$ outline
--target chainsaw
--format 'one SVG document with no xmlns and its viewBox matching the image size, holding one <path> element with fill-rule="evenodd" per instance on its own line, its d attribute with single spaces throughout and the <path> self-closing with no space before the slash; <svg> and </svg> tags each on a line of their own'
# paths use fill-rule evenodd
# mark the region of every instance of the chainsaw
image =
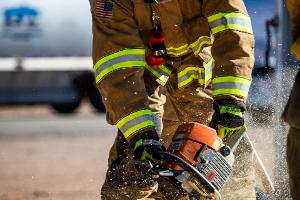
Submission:
<svg viewBox="0 0 300 200">
<path fill-rule="evenodd" d="M 180 184 L 183 189 L 189 194 L 204 197 L 210 199 L 220 200 L 221 198 L 220 191 L 232 173 L 232 166 L 234 161 L 234 157 L 230 147 L 225 145 L 214 129 L 196 122 L 186 123 L 178 127 L 178 128 L 167 151 L 157 152 L 163 160 L 167 162 L 160 167 L 168 170 L 158 170 L 159 176 L 172 177 L 173 180 Z"/>
</svg>

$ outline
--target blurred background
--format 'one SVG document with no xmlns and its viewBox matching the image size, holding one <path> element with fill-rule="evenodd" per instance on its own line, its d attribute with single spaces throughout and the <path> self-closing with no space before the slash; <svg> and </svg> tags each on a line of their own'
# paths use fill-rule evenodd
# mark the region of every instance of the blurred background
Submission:
<svg viewBox="0 0 300 200">
<path fill-rule="evenodd" d="M 94 76 L 92 71 L 91 46 L 92 41 L 90 7 L 88 0 L 71 0 L 67 1 L 55 0 L 0 0 L 0 200 L 49 199 L 59 200 L 64 199 L 99 199 L 100 186 L 104 182 L 108 152 L 116 132 L 115 128 L 110 126 L 105 122 L 104 107 L 94 83 Z M 247 124 L 248 132 L 274 184 L 276 190 L 270 199 L 288 199 L 289 195 L 285 157 L 287 126 L 281 121 L 280 116 L 287 100 L 299 65 L 290 54 L 290 35 L 289 18 L 283 0 L 244 0 L 252 20 L 256 41 L 255 56 L 256 60 L 253 72 L 253 83 L 251 87 L 248 101 Z"/>
</svg>

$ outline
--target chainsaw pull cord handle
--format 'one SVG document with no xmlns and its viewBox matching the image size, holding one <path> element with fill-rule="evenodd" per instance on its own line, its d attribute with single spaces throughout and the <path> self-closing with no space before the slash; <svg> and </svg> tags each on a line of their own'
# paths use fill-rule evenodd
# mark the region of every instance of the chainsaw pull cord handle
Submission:
<svg viewBox="0 0 300 200">
<path fill-rule="evenodd" d="M 160 152 L 156 152 L 166 161 L 173 162 L 175 162 L 195 176 L 197 178 L 204 181 L 201 181 L 208 186 L 209 189 L 211 193 L 215 193 L 218 192 L 214 186 L 197 170 L 195 169 L 196 168 L 181 158 L 169 152 L 165 152 L 161 151 Z"/>
</svg>

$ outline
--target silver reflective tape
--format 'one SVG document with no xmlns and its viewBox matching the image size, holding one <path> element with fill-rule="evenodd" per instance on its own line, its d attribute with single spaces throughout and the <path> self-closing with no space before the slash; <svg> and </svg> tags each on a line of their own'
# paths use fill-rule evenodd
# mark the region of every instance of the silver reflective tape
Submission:
<svg viewBox="0 0 300 200">
<path fill-rule="evenodd" d="M 145 61 L 145 55 L 143 54 L 127 54 L 129 55 L 124 55 L 111 59 L 99 66 L 95 73 L 97 77 L 101 72 L 102 71 L 116 64 L 129 61 Z"/>
<path fill-rule="evenodd" d="M 194 70 L 190 70 L 192 71 L 188 71 L 187 73 L 180 77 L 178 77 L 178 83 L 180 83 L 188 79 L 190 76 L 195 75 L 199 76 L 199 72 Z"/>
<path fill-rule="evenodd" d="M 227 82 L 225 83 L 214 83 L 213 86 L 213 90 L 224 89 L 236 89 L 244 91 L 248 91 L 250 87 L 249 85 L 237 82 Z"/>
<path fill-rule="evenodd" d="M 153 116 L 151 115 L 142 115 L 142 116 L 135 118 L 131 120 L 126 123 L 121 127 L 120 128 L 121 132 L 124 133 L 131 128 L 137 125 L 146 121 L 153 121 Z"/>
<path fill-rule="evenodd" d="M 171 73 L 172 72 L 167 72 L 166 73 L 167 69 L 165 66 L 166 70 L 165 68 L 166 71 L 165 71 L 160 67 L 159 66 L 155 67 L 148 66 L 146 65 L 145 67 L 153 76 L 157 78 L 156 80 L 160 85 L 164 86 L 169 78 L 169 77 Z"/>
<path fill-rule="evenodd" d="M 214 21 L 210 22 L 210 25 L 211 29 L 212 29 L 219 26 L 223 25 L 227 26 L 225 25 L 231 24 L 238 25 L 250 28 L 252 28 L 251 21 L 243 18 L 229 18 L 223 17 L 219 19 Z"/>
<path fill-rule="evenodd" d="M 211 39 L 207 37 L 203 37 L 198 40 L 200 41 L 197 41 L 197 45 L 192 48 L 195 53 L 198 49 L 199 52 L 202 50 L 198 48 L 202 45 L 203 42 L 211 42 Z"/>
<path fill-rule="evenodd" d="M 161 69 L 160 67 L 153 67 L 152 69 L 154 70 L 162 76 L 169 76 L 171 75 Z"/>
<path fill-rule="evenodd" d="M 205 72 L 203 72 L 201 73 L 201 77 L 205 77 L 208 76 L 213 69 L 214 68 L 214 64 L 212 63 L 209 67 L 205 68 Z"/>
</svg>

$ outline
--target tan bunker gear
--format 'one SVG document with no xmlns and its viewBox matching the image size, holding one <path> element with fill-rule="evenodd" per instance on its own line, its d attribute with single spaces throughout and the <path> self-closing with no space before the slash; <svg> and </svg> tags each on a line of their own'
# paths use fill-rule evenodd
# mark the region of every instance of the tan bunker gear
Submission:
<svg viewBox="0 0 300 200">
<path fill-rule="evenodd" d="M 287 142 L 287 160 L 289 175 L 290 181 L 289 179 L 291 194 L 294 200 L 300 200 L 300 71 L 296 74 L 296 78 L 289 100 L 284 112 L 283 115 L 284 120 L 290 125 Z"/>
<path fill-rule="evenodd" d="M 287 7 L 291 15 L 292 27 L 292 38 L 293 42 L 292 47 L 292 52 L 295 57 L 299 60 L 300 60 L 300 18 L 300 2 L 297 0 L 288 0 L 286 1 Z"/>
<path fill-rule="evenodd" d="M 291 194 L 294 200 L 300 200 L 300 71 L 298 71 L 292 91 L 287 105 L 283 114 L 284 119 L 290 126 L 287 143 L 287 159 L 290 181 L 289 179 L 290 184 Z M 300 2 L 297 0 L 287 0 L 286 2 L 289 11 L 291 15 L 292 25 L 292 41 L 293 39 L 292 51 L 293 55 L 300 61 Z"/>
<path fill-rule="evenodd" d="M 138 184 L 138 172 L 133 173 L 132 157 L 126 141 L 146 130 L 161 132 L 161 117 L 163 113 L 164 98 L 158 93 L 160 85 L 165 85 L 169 93 L 171 102 L 180 121 L 199 121 L 207 126 L 213 113 L 213 99 L 230 99 L 244 102 L 247 98 L 248 92 L 251 82 L 251 73 L 254 60 L 253 56 L 254 42 L 250 19 L 242 0 L 174 0 L 156 4 L 145 3 L 141 0 L 91 0 L 91 6 L 93 22 L 93 50 L 94 70 L 97 84 L 107 110 L 107 119 L 109 123 L 117 126 L 120 132 L 112 149 L 109 161 L 109 168 L 106 181 L 102 189 L 102 199 L 144 199 L 148 198 L 167 199 L 181 199 L 180 194 L 170 197 L 169 191 L 158 192 L 164 188 L 159 186 L 167 183 L 145 179 L 142 184 Z M 164 65 L 153 67 L 147 65 L 145 57 L 151 53 L 148 41 L 151 31 L 156 25 L 160 27 L 165 36 L 165 44 L 167 52 L 166 61 Z M 127 180 L 116 175 L 118 173 L 125 173 L 124 177 L 132 177 Z M 154 15 L 157 20 L 157 24 L 153 24 Z M 120 146 L 127 146 L 124 151 Z M 114 181 L 118 181 L 118 185 L 114 185 Z"/>
</svg>

